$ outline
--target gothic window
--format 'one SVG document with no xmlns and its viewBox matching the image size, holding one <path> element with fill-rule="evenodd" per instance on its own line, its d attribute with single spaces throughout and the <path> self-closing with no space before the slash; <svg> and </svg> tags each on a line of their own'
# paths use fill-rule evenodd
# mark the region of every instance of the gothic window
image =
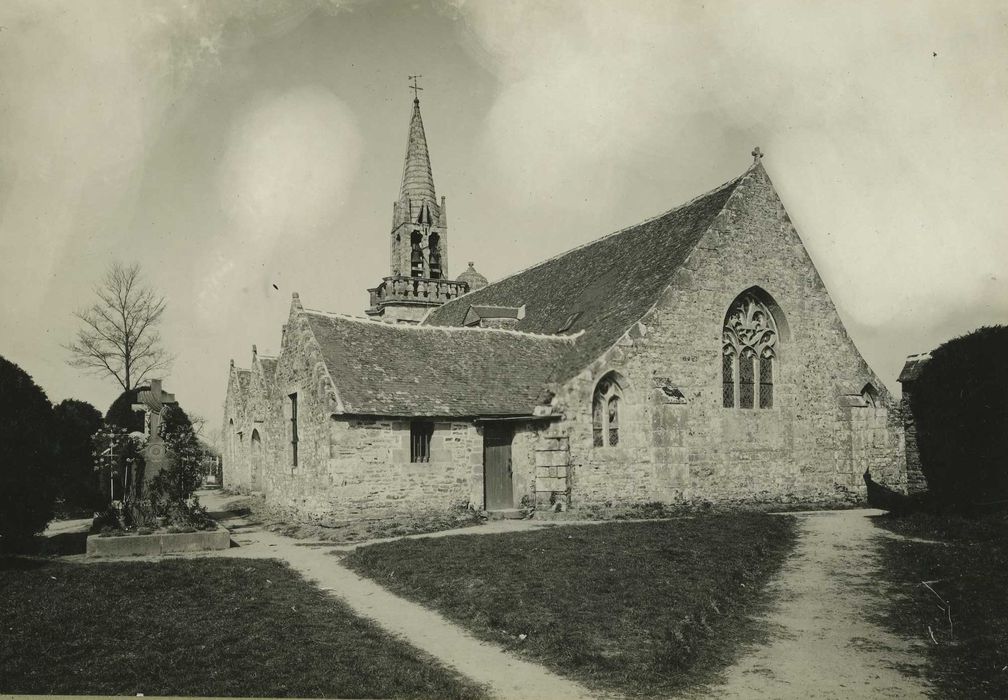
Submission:
<svg viewBox="0 0 1008 700">
<path fill-rule="evenodd" d="M 598 447 L 613 447 L 619 444 L 619 428 L 621 408 L 622 390 L 614 375 L 608 374 L 597 384 L 593 397 L 593 446 Z"/>
<path fill-rule="evenodd" d="M 425 462 L 430 462 L 431 441 L 433 433 L 433 423 L 426 421 L 412 421 L 410 425 L 410 461 L 414 463 Z"/>
<path fill-rule="evenodd" d="M 723 407 L 748 409 L 773 407 L 774 379 L 778 345 L 778 334 L 776 322 L 767 305 L 754 290 L 741 294 L 730 307 L 724 323 L 723 336 L 722 371 Z"/>
</svg>

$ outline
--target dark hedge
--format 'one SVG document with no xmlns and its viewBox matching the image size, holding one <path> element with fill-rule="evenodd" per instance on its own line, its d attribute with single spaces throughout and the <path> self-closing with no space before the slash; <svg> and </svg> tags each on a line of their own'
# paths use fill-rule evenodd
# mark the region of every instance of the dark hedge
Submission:
<svg viewBox="0 0 1008 700">
<path fill-rule="evenodd" d="M 0 356 L 0 549 L 15 550 L 26 546 L 34 534 L 42 531 L 53 517 L 57 490 L 57 445 L 52 407 L 45 393 L 23 369 Z"/>
<path fill-rule="evenodd" d="M 971 510 L 995 506 L 1008 499 L 1008 376 L 1008 326 L 995 326 L 983 328 L 945 343 L 931 353 L 932 359 L 925 365 L 912 389 L 910 404 L 916 427 L 922 467 L 931 497 L 936 504 L 959 510 Z"/>
</svg>

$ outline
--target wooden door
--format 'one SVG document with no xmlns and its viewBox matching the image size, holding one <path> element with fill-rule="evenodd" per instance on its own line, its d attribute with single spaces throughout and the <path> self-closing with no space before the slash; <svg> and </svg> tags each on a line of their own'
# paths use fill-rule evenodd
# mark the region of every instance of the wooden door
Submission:
<svg viewBox="0 0 1008 700">
<path fill-rule="evenodd" d="M 511 452 L 513 429 L 509 424 L 489 423 L 484 426 L 483 436 L 485 508 L 489 510 L 500 510 L 514 508 L 511 465 Z"/>
</svg>

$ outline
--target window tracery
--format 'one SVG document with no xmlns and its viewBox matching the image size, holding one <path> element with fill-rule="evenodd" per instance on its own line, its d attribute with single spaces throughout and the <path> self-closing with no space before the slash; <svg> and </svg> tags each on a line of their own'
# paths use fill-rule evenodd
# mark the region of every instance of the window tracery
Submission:
<svg viewBox="0 0 1008 700">
<path fill-rule="evenodd" d="M 775 320 L 768 308 L 753 292 L 742 294 L 731 306 L 725 320 L 723 330 L 722 384 L 724 408 L 773 408 L 774 365 L 776 361 L 778 336 Z"/>
<path fill-rule="evenodd" d="M 619 433 L 622 393 L 622 389 L 613 375 L 606 375 L 598 384 L 593 395 L 593 446 L 598 447 L 614 447 L 618 445 L 620 437 Z"/>
</svg>

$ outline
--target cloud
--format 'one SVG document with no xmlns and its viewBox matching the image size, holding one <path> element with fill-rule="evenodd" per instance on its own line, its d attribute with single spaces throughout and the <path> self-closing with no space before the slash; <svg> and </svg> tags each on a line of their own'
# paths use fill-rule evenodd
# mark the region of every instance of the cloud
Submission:
<svg viewBox="0 0 1008 700">
<path fill-rule="evenodd" d="M 348 107 L 331 92 L 322 87 L 308 86 L 280 94 L 261 97 L 243 113 L 231 129 L 225 156 L 217 177 L 218 189 L 224 209 L 242 236 L 274 240 L 284 236 L 301 236 L 321 226 L 330 226 L 347 195 L 347 189 L 357 172 L 361 150 L 361 137 Z"/>
<path fill-rule="evenodd" d="M 630 3 L 469 2 L 459 7 L 478 46 L 495 62 L 500 91 L 484 123 L 481 155 L 498 189 L 513 207 L 548 212 L 602 211 L 616 208 L 648 180 L 679 187 L 692 177 L 694 192 L 745 168 L 749 149 L 758 142 L 767 153 L 766 164 L 836 299 L 866 323 L 881 322 L 920 299 L 923 291 L 941 287 L 941 308 L 920 307 L 923 323 L 990 290 L 977 281 L 998 274 L 1008 260 L 1004 208 L 997 205 L 1008 185 L 1007 73 L 987 68 L 1008 63 L 1008 10 L 985 4 L 920 3 L 912 7 L 866 3 L 738 3 L 707 5 L 642 1 Z M 654 213 L 679 201 L 656 203 Z M 1008 296 L 1008 282 L 996 286 Z"/>
<path fill-rule="evenodd" d="M 278 94 L 261 94 L 240 110 L 230 128 L 226 150 L 215 179 L 221 205 L 229 221 L 228 229 L 219 233 L 201 265 L 207 268 L 197 292 L 197 307 L 204 321 L 214 320 L 221 309 L 232 308 L 250 286 L 262 286 L 267 282 L 260 269 L 277 245 L 302 243 L 333 229 L 359 168 L 363 141 L 350 109 L 333 93 L 322 86 L 303 86 Z"/>
</svg>

